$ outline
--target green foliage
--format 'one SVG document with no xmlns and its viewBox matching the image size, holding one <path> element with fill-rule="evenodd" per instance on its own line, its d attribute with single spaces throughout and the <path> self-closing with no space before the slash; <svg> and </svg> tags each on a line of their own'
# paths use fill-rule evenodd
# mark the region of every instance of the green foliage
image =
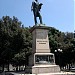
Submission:
<svg viewBox="0 0 75 75">
<path fill-rule="evenodd" d="M 32 47 L 31 42 L 32 42 L 31 39 L 31 33 L 29 32 L 29 28 L 24 28 L 20 21 L 15 17 L 11 18 L 8 16 L 3 16 L 1 20 L 0 18 L 0 63 L 1 65 L 7 63 L 7 64 L 10 63 L 16 62 L 16 64 L 18 64 L 22 62 L 23 61 L 24 63 L 25 58 L 28 57 L 29 53 L 30 55 L 31 49 L 31 45 Z"/>
<path fill-rule="evenodd" d="M 71 47 L 72 49 L 73 46 L 73 42 L 72 44 L 73 38 L 73 33 L 67 33 L 69 32 L 65 33 L 61 32 L 60 31 L 55 29 L 56 28 L 50 28 L 49 33 L 49 42 L 52 53 L 53 52 L 57 49 L 62 49 L 63 51 L 67 51 L 71 50 L 72 51 Z"/>
<path fill-rule="evenodd" d="M 25 58 L 26 60 L 25 56 L 25 52 L 22 52 L 15 54 L 13 60 L 13 64 L 16 66 L 20 65 L 24 65 L 25 63 Z"/>
</svg>

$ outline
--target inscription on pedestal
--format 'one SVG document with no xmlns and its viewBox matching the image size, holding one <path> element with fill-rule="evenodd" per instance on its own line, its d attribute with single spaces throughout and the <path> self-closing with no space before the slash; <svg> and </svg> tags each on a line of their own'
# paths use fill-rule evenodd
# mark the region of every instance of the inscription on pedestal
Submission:
<svg viewBox="0 0 75 75">
<path fill-rule="evenodd" d="M 40 43 L 38 44 L 45 44 L 49 41 L 36 41 Z"/>
</svg>

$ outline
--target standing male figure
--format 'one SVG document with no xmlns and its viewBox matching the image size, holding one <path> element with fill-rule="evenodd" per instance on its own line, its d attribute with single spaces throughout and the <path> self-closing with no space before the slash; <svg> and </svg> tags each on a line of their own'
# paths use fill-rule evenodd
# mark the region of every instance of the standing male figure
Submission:
<svg viewBox="0 0 75 75">
<path fill-rule="evenodd" d="M 41 25 L 42 23 L 42 18 L 40 14 L 40 10 L 42 5 L 44 4 L 41 3 L 39 4 L 38 0 L 36 0 L 32 2 L 31 11 L 33 11 L 34 17 L 35 25 L 37 25 L 37 17 L 39 17 L 40 23 Z"/>
</svg>

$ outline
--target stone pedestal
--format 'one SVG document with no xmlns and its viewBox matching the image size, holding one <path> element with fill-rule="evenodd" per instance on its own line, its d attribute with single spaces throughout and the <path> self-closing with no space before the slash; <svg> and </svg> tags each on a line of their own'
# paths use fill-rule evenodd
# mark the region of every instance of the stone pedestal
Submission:
<svg viewBox="0 0 75 75">
<path fill-rule="evenodd" d="M 43 26 L 35 26 L 31 28 L 32 35 L 33 37 L 32 50 L 32 55 L 30 55 L 29 60 L 29 66 L 31 66 L 31 70 L 30 68 L 31 73 L 35 74 L 40 73 L 46 73 L 59 72 L 60 70 L 60 69 L 58 65 L 55 65 L 55 61 L 54 54 L 53 53 L 49 53 L 51 52 L 49 44 L 48 33 L 49 27 Z"/>
<path fill-rule="evenodd" d="M 32 66 L 32 73 L 34 74 L 47 73 L 53 73 L 60 72 L 60 70 L 59 66 L 55 65 L 39 65 L 35 66 Z"/>
</svg>

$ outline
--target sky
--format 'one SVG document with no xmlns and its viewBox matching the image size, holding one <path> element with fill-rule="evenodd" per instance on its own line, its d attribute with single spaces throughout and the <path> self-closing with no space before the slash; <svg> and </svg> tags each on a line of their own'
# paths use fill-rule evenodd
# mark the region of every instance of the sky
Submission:
<svg viewBox="0 0 75 75">
<path fill-rule="evenodd" d="M 40 2 L 38 3 L 43 3 L 43 5 L 40 14 L 41 12 L 43 23 L 43 24 L 47 25 L 45 26 L 53 27 L 59 30 L 59 31 L 66 32 L 74 32 L 75 28 L 75 13 L 74 15 L 75 11 L 75 0 L 37 0 Z M 27 27 L 31 26 L 31 28 L 34 24 L 33 12 L 31 12 L 31 5 L 33 0 L 0 0 L 0 18 L 1 20 L 2 16 L 8 16 L 13 17 L 13 16 L 17 17 L 19 21 L 21 21 L 24 26 Z M 38 22 L 39 24 L 39 20 L 38 18 Z"/>
</svg>

